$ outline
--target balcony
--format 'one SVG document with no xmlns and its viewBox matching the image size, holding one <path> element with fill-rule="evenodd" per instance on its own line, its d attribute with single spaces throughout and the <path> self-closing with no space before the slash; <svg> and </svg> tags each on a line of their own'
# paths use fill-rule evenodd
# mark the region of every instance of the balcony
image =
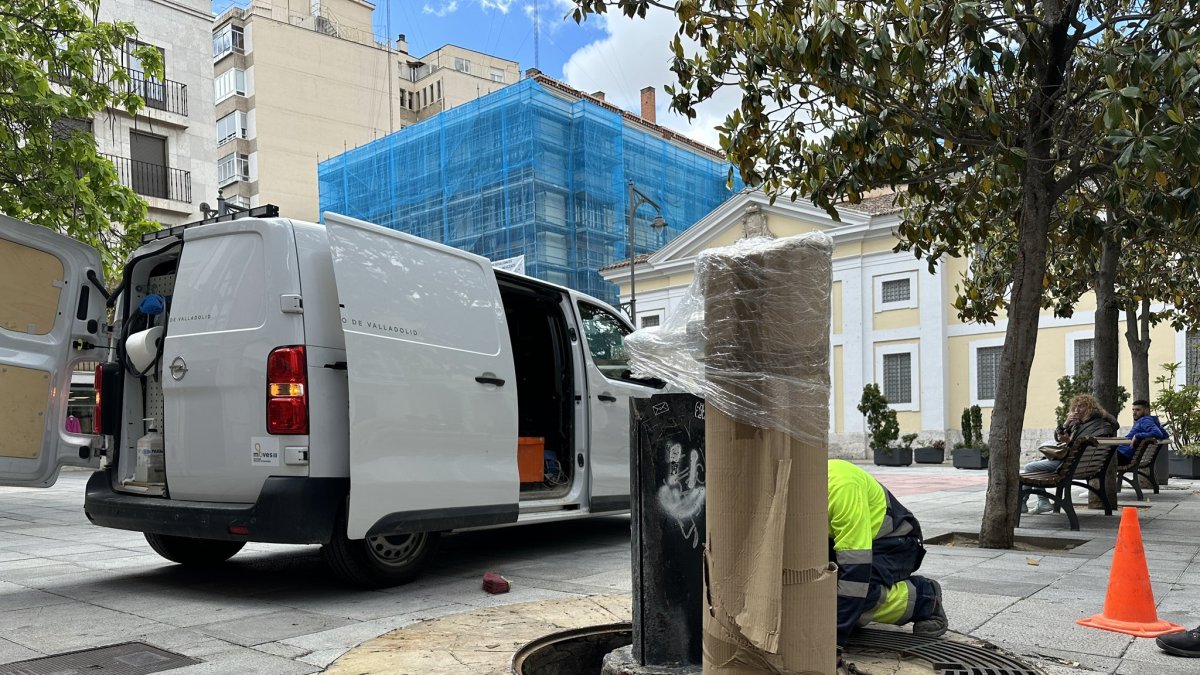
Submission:
<svg viewBox="0 0 1200 675">
<path fill-rule="evenodd" d="M 187 203 L 192 202 L 190 172 L 162 165 L 138 161 L 113 155 L 100 154 L 112 162 L 117 171 L 122 184 L 133 189 L 139 195 Z"/>
<path fill-rule="evenodd" d="M 127 90 L 137 94 L 143 98 L 146 107 L 186 116 L 188 115 L 187 96 L 187 86 L 182 83 L 168 79 L 160 80 L 144 76 L 141 72 L 130 71 L 130 82 L 126 85 Z M 114 87 L 119 86 L 114 83 Z"/>
</svg>

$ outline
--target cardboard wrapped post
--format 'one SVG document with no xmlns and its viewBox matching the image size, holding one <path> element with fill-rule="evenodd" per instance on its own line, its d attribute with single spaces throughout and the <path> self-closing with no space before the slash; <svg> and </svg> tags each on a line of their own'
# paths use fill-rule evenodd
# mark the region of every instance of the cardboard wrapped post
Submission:
<svg viewBox="0 0 1200 675">
<path fill-rule="evenodd" d="M 827 465 L 831 243 L 823 234 L 775 240 L 757 240 L 710 252 L 698 264 L 704 302 L 704 373 L 706 397 L 707 507 L 706 597 L 709 605 L 704 617 L 704 673 L 726 675 L 761 673 L 834 673 L 836 657 L 836 574 L 828 564 Z"/>
</svg>

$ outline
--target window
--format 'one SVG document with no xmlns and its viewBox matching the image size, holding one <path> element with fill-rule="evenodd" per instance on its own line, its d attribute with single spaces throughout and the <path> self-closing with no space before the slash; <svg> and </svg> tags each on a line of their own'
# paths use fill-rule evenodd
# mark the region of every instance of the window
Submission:
<svg viewBox="0 0 1200 675">
<path fill-rule="evenodd" d="M 218 185 L 221 186 L 240 180 L 249 180 L 249 164 L 247 155 L 239 153 L 232 153 L 221 158 L 218 162 Z"/>
<path fill-rule="evenodd" d="M 244 53 L 244 31 L 243 27 L 234 25 L 228 25 L 223 28 L 213 35 L 213 54 L 214 60 L 218 60 L 225 55 L 231 53 Z"/>
<path fill-rule="evenodd" d="M 982 347 L 975 350 L 976 374 L 975 383 L 976 399 L 980 401 L 994 401 L 1003 347 L 995 346 Z"/>
<path fill-rule="evenodd" d="M 1200 385 L 1200 332 L 1194 331 L 1188 331 L 1186 335 L 1185 359 L 1186 375 L 1186 384 L 1191 385 Z"/>
<path fill-rule="evenodd" d="M 247 138 L 246 119 L 246 113 L 239 111 L 234 111 L 218 120 L 217 125 L 217 142 L 218 146 L 236 138 Z"/>
<path fill-rule="evenodd" d="M 889 403 L 912 403 L 912 354 L 907 352 L 883 354 L 883 383 L 882 390 Z"/>
<path fill-rule="evenodd" d="M 625 352 L 623 341 L 625 336 L 631 331 L 621 320 L 607 311 L 596 306 L 580 302 L 579 309 L 583 324 L 583 329 L 593 361 L 602 374 L 609 379 L 628 379 L 628 358 Z"/>
<path fill-rule="evenodd" d="M 917 273 L 913 271 L 905 272 L 875 276 L 874 281 L 875 312 L 889 311 L 894 309 L 917 308 L 916 285 Z"/>
<path fill-rule="evenodd" d="M 498 68 L 490 68 L 490 77 L 492 81 L 504 83 L 505 79 L 505 74 L 503 70 Z"/>
<path fill-rule="evenodd" d="M 159 51 L 164 71 L 166 66 L 165 59 L 165 53 L 162 48 L 153 46 L 134 40 L 128 40 L 123 58 L 124 64 L 130 75 L 130 86 L 133 92 L 142 97 L 148 107 L 159 109 L 164 109 L 166 105 L 166 90 L 164 84 L 158 78 L 147 76 L 142 61 L 134 52 L 139 49 L 147 47 L 153 47 Z"/>
<path fill-rule="evenodd" d="M 233 206 L 245 209 L 250 208 L 250 201 L 248 197 L 241 195 L 233 195 L 225 198 L 226 203 Z"/>
<path fill-rule="evenodd" d="M 1075 375 L 1079 373 L 1082 365 L 1086 363 L 1094 360 L 1094 340 L 1090 338 L 1086 339 L 1078 339 L 1074 340 L 1074 355 L 1073 362 Z"/>
<path fill-rule="evenodd" d="M 131 186 L 137 194 L 166 199 L 169 195 L 169 176 L 166 138 L 138 131 L 130 130 L 130 156 Z"/>
<path fill-rule="evenodd" d="M 436 84 L 436 100 L 442 100 L 442 83 L 439 79 Z"/>
<path fill-rule="evenodd" d="M 884 303 L 891 303 L 905 301 L 910 299 L 909 279 L 896 279 L 882 282 L 881 287 L 881 301 Z"/>
<path fill-rule="evenodd" d="M 215 92 L 215 102 L 219 102 L 233 95 L 246 96 L 246 82 L 245 71 L 241 69 L 230 69 L 216 76 L 214 80 Z"/>
<path fill-rule="evenodd" d="M 661 325 L 661 316 L 657 314 L 652 314 L 650 315 L 644 315 L 639 317 L 639 321 L 642 328 L 656 327 Z"/>
<path fill-rule="evenodd" d="M 458 57 L 455 57 L 454 62 L 454 66 L 455 70 L 463 72 L 470 72 L 471 68 L 471 64 L 469 60 Z"/>
</svg>

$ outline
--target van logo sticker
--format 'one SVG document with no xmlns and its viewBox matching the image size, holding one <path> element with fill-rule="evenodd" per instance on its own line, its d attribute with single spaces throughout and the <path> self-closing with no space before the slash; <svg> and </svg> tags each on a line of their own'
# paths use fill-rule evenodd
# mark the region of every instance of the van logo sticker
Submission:
<svg viewBox="0 0 1200 675">
<path fill-rule="evenodd" d="M 176 381 L 181 381 L 188 371 L 185 360 L 181 357 L 177 356 L 172 361 L 169 368 L 172 378 Z"/>
<path fill-rule="evenodd" d="M 274 437 L 252 437 L 251 450 L 251 464 L 254 466 L 279 466 L 280 462 L 279 443 L 279 439 Z"/>
<path fill-rule="evenodd" d="M 363 327 L 383 333 L 390 333 L 415 337 L 419 334 L 416 329 L 368 320 L 366 321 L 354 318 L 342 317 L 342 324 L 354 327 Z"/>
<path fill-rule="evenodd" d="M 201 320 L 210 320 L 213 316 L 209 312 L 209 314 L 176 315 L 172 315 L 169 320 L 170 323 L 178 323 Z"/>
</svg>

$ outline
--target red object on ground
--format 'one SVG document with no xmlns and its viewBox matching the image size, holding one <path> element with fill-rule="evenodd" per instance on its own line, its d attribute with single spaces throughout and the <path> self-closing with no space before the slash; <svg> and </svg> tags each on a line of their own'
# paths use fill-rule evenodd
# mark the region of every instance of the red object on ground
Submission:
<svg viewBox="0 0 1200 675">
<path fill-rule="evenodd" d="M 511 585 L 509 581 L 499 574 L 492 572 L 487 572 L 484 576 L 482 586 L 483 590 L 491 594 L 499 594 L 509 592 Z"/>
<path fill-rule="evenodd" d="M 1184 630 L 1182 626 L 1158 619 L 1142 540 L 1137 508 L 1124 507 L 1110 573 L 1110 578 L 1103 612 L 1089 618 L 1076 620 L 1078 624 L 1142 637 L 1152 637 Z"/>
</svg>

